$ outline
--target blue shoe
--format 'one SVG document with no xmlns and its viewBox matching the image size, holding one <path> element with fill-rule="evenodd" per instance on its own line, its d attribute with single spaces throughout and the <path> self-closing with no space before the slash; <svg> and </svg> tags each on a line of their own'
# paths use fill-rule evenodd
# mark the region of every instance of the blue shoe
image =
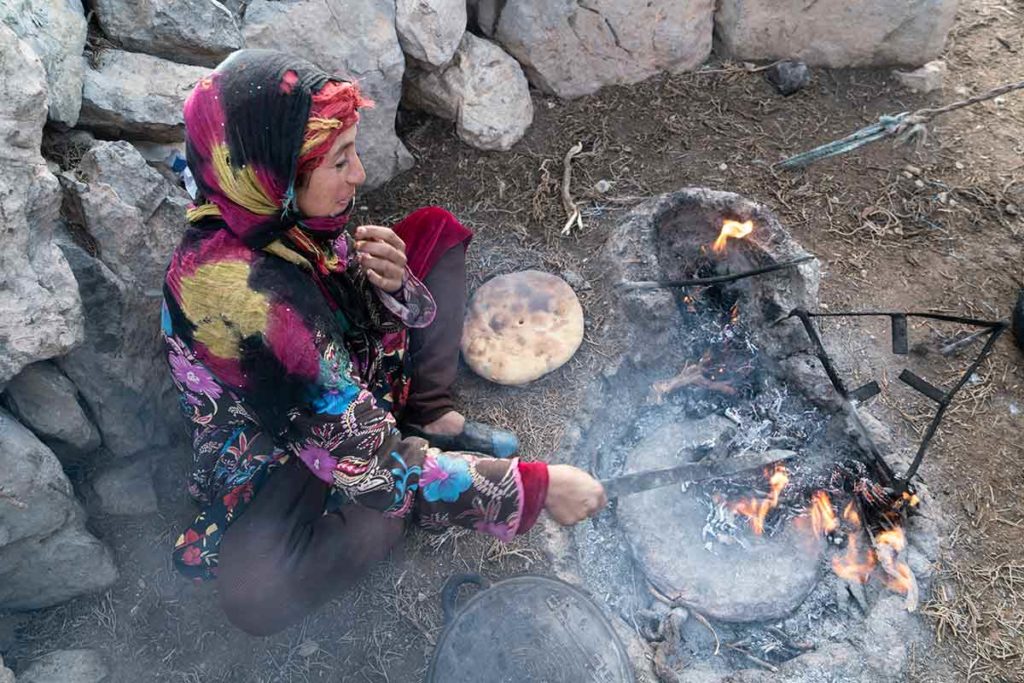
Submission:
<svg viewBox="0 0 1024 683">
<path fill-rule="evenodd" d="M 507 458 L 516 454 L 520 448 L 517 437 L 511 432 L 478 422 L 466 421 L 462 432 L 457 435 L 447 435 L 429 434 L 423 431 L 421 427 L 409 424 L 404 425 L 402 429 L 404 434 L 420 437 L 428 441 L 430 445 L 445 451 L 465 451 L 484 454 L 499 458 Z"/>
</svg>

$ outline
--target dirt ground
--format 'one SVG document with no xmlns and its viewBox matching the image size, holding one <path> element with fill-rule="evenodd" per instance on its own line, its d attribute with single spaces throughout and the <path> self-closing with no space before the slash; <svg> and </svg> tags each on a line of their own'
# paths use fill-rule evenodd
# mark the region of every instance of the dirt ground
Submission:
<svg viewBox="0 0 1024 683">
<path fill-rule="evenodd" d="M 603 326 L 611 293 L 596 256 L 618 217 L 643 198 L 693 184 L 735 191 L 771 206 L 797 239 L 820 258 L 826 271 L 820 299 L 831 310 L 935 310 L 1000 320 L 1008 317 L 1024 278 L 1024 221 L 1009 204 L 1024 208 L 1024 92 L 940 118 L 919 149 L 884 142 L 801 172 L 774 172 L 769 164 L 818 143 L 839 138 L 883 115 L 940 104 L 1024 78 L 1024 7 L 1019 0 L 964 0 L 946 55 L 950 70 L 943 93 L 908 95 L 885 71 L 814 71 L 812 86 L 789 98 L 779 97 L 759 74 L 734 64 L 717 65 L 702 73 L 665 76 L 567 103 L 535 94 L 536 121 L 524 140 L 508 153 L 483 153 L 459 143 L 448 124 L 408 113 L 399 128 L 418 161 L 416 168 L 366 198 L 358 220 L 386 224 L 418 206 L 435 203 L 449 208 L 478 233 L 470 252 L 471 288 L 497 274 L 534 267 L 566 275 L 580 293 L 588 319 L 585 344 L 569 365 L 528 387 L 497 388 L 463 372 L 459 397 L 469 416 L 507 425 L 519 431 L 528 458 L 548 459 L 591 378 L 623 351 Z M 438 593 L 447 575 L 476 570 L 492 578 L 547 570 L 536 532 L 507 546 L 465 533 L 412 534 L 403 550 L 359 587 L 275 638 L 253 639 L 231 628 L 216 608 L 212 587 L 191 587 L 169 565 L 169 544 L 192 512 L 182 485 L 187 452 L 161 455 L 158 486 L 162 512 L 152 519 L 93 519 L 92 526 L 115 550 L 123 579 L 107 593 L 36 613 L 0 617 L 0 650 L 15 671 L 43 652 L 70 647 L 98 647 L 112 663 L 115 681 L 420 681 L 442 624 Z M 1024 482 L 1024 358 L 1008 333 L 959 398 L 924 463 L 922 474 L 944 515 L 945 543 L 939 588 L 923 610 L 936 631 L 933 651 L 915 654 L 914 680 L 1024 681 L 1024 505 L 1019 492 Z M 559 235 L 566 218 L 559 199 L 563 157 L 576 141 L 585 147 L 573 166 L 572 193 L 583 209 L 584 229 L 567 238 Z M 922 431 L 927 404 L 896 391 L 877 406 L 894 427 L 912 437 Z M 969 361 L 967 354 L 931 365 L 932 377 L 952 378 Z M 935 327 L 921 333 L 927 340 L 946 339 L 955 331 Z M 606 193 L 593 188 L 600 179 L 611 184 Z M 848 339 L 871 340 L 848 330 Z"/>
</svg>

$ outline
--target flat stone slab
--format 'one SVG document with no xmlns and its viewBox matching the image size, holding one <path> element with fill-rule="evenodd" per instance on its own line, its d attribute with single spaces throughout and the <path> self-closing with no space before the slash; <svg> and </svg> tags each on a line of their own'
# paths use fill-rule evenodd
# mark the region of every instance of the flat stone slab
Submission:
<svg viewBox="0 0 1024 683">
<path fill-rule="evenodd" d="M 748 535 L 747 546 L 715 544 L 710 552 L 705 548 L 701 533 L 706 521 L 707 510 L 697 497 L 695 487 L 684 493 L 679 486 L 670 486 L 622 498 L 618 505 L 618 520 L 628 539 L 636 560 L 652 584 L 659 590 L 710 617 L 727 622 L 756 622 L 785 618 L 800 605 L 818 582 L 822 544 L 807 544 L 806 537 L 790 526 L 769 539 Z M 627 457 L 626 472 L 669 467 L 689 461 L 685 439 L 672 439 L 675 450 L 664 446 L 650 447 L 658 437 L 690 431 L 702 440 L 711 439 L 720 426 L 704 420 L 692 429 L 671 424 L 659 430 L 633 450 Z"/>
</svg>

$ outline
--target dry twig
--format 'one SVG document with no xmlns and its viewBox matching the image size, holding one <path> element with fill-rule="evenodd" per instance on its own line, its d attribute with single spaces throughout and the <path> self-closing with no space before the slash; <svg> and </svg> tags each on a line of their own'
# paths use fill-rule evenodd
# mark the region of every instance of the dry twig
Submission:
<svg viewBox="0 0 1024 683">
<path fill-rule="evenodd" d="M 582 142 L 578 142 L 569 149 L 564 158 L 563 165 L 563 176 L 561 192 L 562 202 L 567 218 L 566 222 L 561 232 L 562 235 L 570 235 L 574 223 L 581 232 L 583 228 L 581 212 L 571 196 L 572 159 L 581 153 L 583 148 Z"/>
</svg>

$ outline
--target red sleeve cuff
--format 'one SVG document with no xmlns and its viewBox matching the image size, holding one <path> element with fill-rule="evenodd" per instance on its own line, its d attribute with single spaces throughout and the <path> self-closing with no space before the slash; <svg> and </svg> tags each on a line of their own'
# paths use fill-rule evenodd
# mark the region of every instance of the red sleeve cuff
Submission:
<svg viewBox="0 0 1024 683">
<path fill-rule="evenodd" d="M 523 488 L 523 503 L 517 535 L 522 535 L 528 532 L 534 525 L 537 520 L 546 500 L 549 479 L 547 464 L 542 462 L 526 462 L 520 461 L 518 464 L 519 472 Z"/>
</svg>

